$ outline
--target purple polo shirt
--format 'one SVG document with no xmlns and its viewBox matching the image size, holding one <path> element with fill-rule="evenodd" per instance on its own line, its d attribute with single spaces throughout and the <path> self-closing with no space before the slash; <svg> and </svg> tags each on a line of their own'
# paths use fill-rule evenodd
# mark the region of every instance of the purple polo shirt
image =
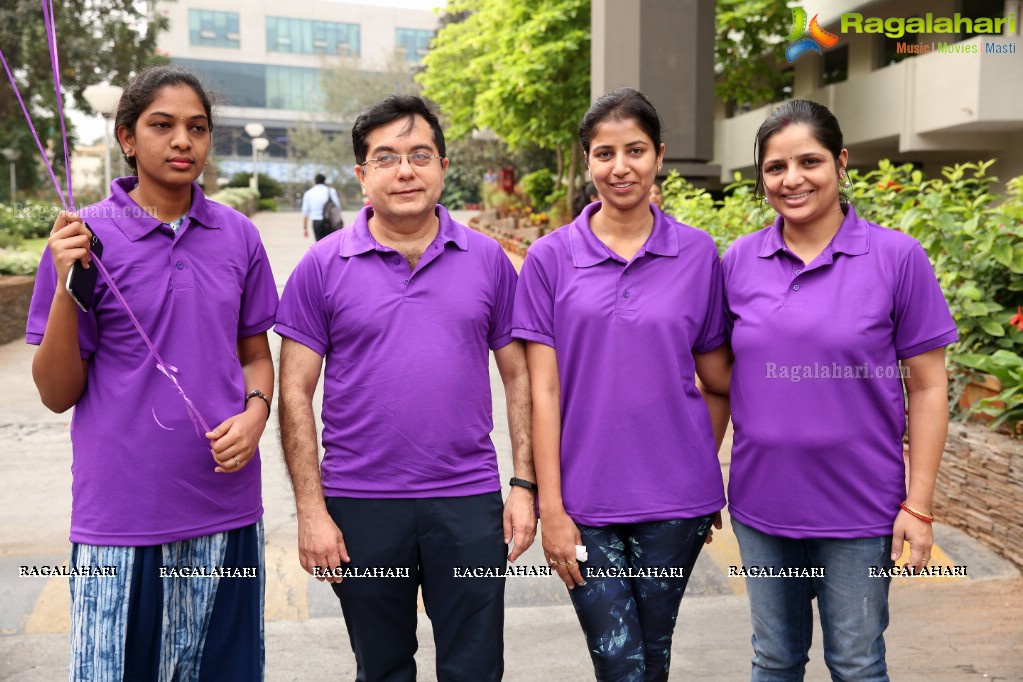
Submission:
<svg viewBox="0 0 1023 682">
<path fill-rule="evenodd" d="M 88 367 L 87 386 L 74 409 L 71 430 L 73 448 L 71 542 L 99 545 L 138 546 L 167 543 L 247 526 L 262 517 L 259 456 L 237 474 L 216 474 L 207 439 L 199 437 L 173 384 L 162 374 L 124 309 L 101 277 L 97 280 L 94 313 L 79 313 L 79 343 Z M 197 184 L 193 186 L 191 209 L 177 233 L 146 214 L 127 194 L 137 183 L 136 177 L 116 179 L 108 198 L 79 212 L 104 245 L 102 262 L 165 361 L 178 369 L 178 382 L 211 427 L 245 410 L 245 384 L 237 353 L 237 340 L 264 332 L 272 326 L 278 299 L 272 273 L 256 227 L 243 214 L 206 199 Z M 41 343 L 57 281 L 51 255 L 47 249 L 41 261 L 28 318 L 26 339 L 29 344 Z"/>
<path fill-rule="evenodd" d="M 795 538 L 821 537 L 854 538 L 888 535 L 906 492 L 902 435 L 905 427 L 904 393 L 897 362 L 957 341 L 955 326 L 926 253 L 912 237 L 859 219 L 851 205 L 837 235 L 816 259 L 807 266 L 784 245 L 780 218 L 771 226 L 737 240 L 724 255 L 726 293 L 735 361 L 731 381 L 731 404 L 734 436 L 729 485 L 730 514 L 741 522 L 766 533 Z"/>
<path fill-rule="evenodd" d="M 595 526 L 695 517 L 716 512 L 726 503 L 708 410 L 696 386 L 693 353 L 709 352 L 725 342 L 722 275 L 717 250 L 709 234 L 679 223 L 656 209 L 652 234 L 630 262 L 623 261 L 592 234 L 588 218 L 601 204 L 592 204 L 572 223 L 538 240 L 530 249 L 523 266 L 516 298 L 513 336 L 555 348 L 560 382 L 562 498 L 567 514 L 578 523 Z"/>
<path fill-rule="evenodd" d="M 371 206 L 362 209 L 352 224 L 312 245 L 293 272 L 282 295 L 275 331 L 326 357 L 322 407 L 324 457 L 321 466 L 322 483 L 326 496 L 368 498 L 459 497 L 500 491 L 495 449 L 489 437 L 493 427 L 488 354 L 510 343 L 516 272 L 496 242 L 453 221 L 444 207 L 438 204 L 439 231 L 412 272 L 402 254 L 375 241 L 366 222 L 373 214 Z"/>
</svg>

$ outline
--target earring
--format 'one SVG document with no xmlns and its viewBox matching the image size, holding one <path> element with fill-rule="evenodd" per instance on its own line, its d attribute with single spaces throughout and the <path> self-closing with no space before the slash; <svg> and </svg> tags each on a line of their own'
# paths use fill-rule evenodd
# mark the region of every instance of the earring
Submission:
<svg viewBox="0 0 1023 682">
<path fill-rule="evenodd" d="M 765 204 L 769 204 L 769 201 L 767 196 L 765 195 L 763 199 L 763 203 Z"/>
<path fill-rule="evenodd" d="M 843 169 L 839 176 L 845 180 L 841 183 L 843 187 L 847 189 L 851 187 L 851 182 L 849 178 L 844 169 Z"/>
</svg>

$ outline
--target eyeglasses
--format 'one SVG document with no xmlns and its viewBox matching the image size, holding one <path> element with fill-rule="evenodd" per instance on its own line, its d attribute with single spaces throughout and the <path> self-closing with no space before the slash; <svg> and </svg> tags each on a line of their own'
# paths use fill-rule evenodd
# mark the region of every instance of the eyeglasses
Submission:
<svg viewBox="0 0 1023 682">
<path fill-rule="evenodd" d="M 361 164 L 364 168 L 369 162 L 375 164 L 377 168 L 384 169 L 391 169 L 399 166 L 403 157 L 408 159 L 411 165 L 419 167 L 425 167 L 431 164 L 434 159 L 441 159 L 441 156 L 422 151 L 418 151 L 408 154 L 403 154 L 385 153 L 373 159 L 369 159 Z"/>
</svg>

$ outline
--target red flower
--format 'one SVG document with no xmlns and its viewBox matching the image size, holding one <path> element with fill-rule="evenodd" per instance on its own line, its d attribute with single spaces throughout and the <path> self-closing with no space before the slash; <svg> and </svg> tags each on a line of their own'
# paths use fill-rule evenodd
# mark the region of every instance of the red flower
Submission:
<svg viewBox="0 0 1023 682">
<path fill-rule="evenodd" d="M 1017 330 L 1023 332 L 1023 306 L 1018 306 L 1016 314 L 1011 318 L 1009 322 L 1010 326 L 1016 326 Z"/>
</svg>

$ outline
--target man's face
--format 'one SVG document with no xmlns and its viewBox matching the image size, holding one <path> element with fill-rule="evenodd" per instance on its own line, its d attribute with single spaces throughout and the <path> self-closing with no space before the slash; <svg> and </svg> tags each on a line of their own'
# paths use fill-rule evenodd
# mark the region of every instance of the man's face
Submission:
<svg viewBox="0 0 1023 682">
<path fill-rule="evenodd" d="M 425 220 L 432 216 L 442 191 L 444 176 L 448 163 L 447 158 L 436 158 L 438 153 L 428 121 L 415 115 L 412 128 L 408 130 L 408 118 L 403 116 L 371 131 L 367 136 L 368 148 L 366 164 L 354 167 L 357 175 L 376 216 L 388 222 L 407 222 L 415 218 Z M 400 155 L 397 167 L 385 168 L 374 160 L 387 156 Z M 407 155 L 417 153 L 433 156 L 425 166 L 417 166 Z"/>
</svg>

